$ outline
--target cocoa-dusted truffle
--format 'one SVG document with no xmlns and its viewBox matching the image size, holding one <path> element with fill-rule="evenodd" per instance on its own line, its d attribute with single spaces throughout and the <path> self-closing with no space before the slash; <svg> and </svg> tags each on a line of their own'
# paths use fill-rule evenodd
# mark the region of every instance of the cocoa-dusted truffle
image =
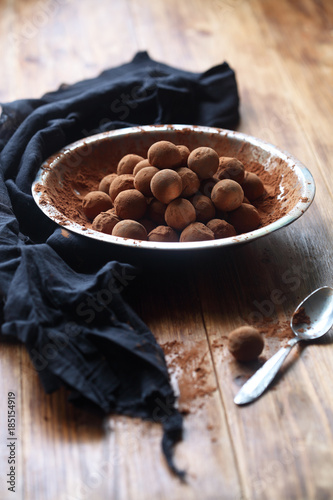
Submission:
<svg viewBox="0 0 333 500">
<path fill-rule="evenodd" d="M 236 329 L 229 333 L 228 340 L 228 348 L 231 354 L 239 361 L 247 362 L 255 360 L 261 353 L 264 347 L 264 340 L 262 336 L 258 330 L 250 326 L 244 326 Z"/>
<path fill-rule="evenodd" d="M 216 212 L 215 207 L 213 203 L 210 198 L 201 194 L 195 194 L 190 200 L 193 205 L 195 209 L 196 215 L 196 221 L 205 223 L 210 220 L 214 217 Z"/>
<path fill-rule="evenodd" d="M 118 216 L 110 211 L 106 211 L 108 212 L 102 212 L 94 218 L 92 225 L 92 229 L 107 234 L 112 234 L 112 231 L 114 227 L 120 220 Z"/>
<path fill-rule="evenodd" d="M 184 145 L 177 145 L 178 150 L 179 149 L 181 156 L 181 161 L 180 166 L 187 166 L 187 162 L 190 151 L 188 147 Z"/>
<path fill-rule="evenodd" d="M 98 190 L 105 192 L 106 194 L 110 194 L 109 193 L 110 186 L 112 182 L 117 176 L 117 174 L 116 173 L 112 173 L 103 177 L 99 184 Z"/>
<path fill-rule="evenodd" d="M 178 239 L 179 241 L 178 235 L 171 227 L 167 226 L 158 226 L 152 230 L 148 235 L 148 241 L 163 242 L 178 242 Z"/>
<path fill-rule="evenodd" d="M 160 225 L 166 224 L 165 223 L 165 213 L 167 205 L 163 203 L 156 199 L 152 199 L 149 204 L 148 207 L 148 217 L 153 221 Z"/>
<path fill-rule="evenodd" d="M 95 218 L 99 213 L 104 212 L 113 207 L 112 201 L 109 196 L 105 193 L 101 191 L 91 191 L 83 198 L 82 207 L 83 211 L 87 218 L 91 220 Z"/>
<path fill-rule="evenodd" d="M 245 172 L 245 177 L 241 184 L 245 195 L 250 202 L 258 198 L 264 194 L 265 188 L 263 183 L 261 179 L 255 173 L 251 172 Z"/>
<path fill-rule="evenodd" d="M 191 152 L 188 158 L 188 167 L 196 173 L 200 179 L 206 179 L 212 177 L 216 172 L 218 168 L 219 164 L 219 159 L 218 155 L 215 150 L 209 147 L 202 146 L 195 149 Z"/>
<path fill-rule="evenodd" d="M 139 162 L 145 159 L 141 156 L 136 154 L 126 154 L 119 162 L 117 168 L 117 173 L 118 175 L 127 174 L 132 174 L 134 168 L 137 164 Z"/>
<path fill-rule="evenodd" d="M 114 201 L 114 205 L 117 215 L 122 219 L 129 219 L 138 220 L 143 217 L 146 211 L 147 205 L 146 199 L 144 195 L 139 191 L 135 189 L 128 189 L 130 190 L 121 191 L 117 196 Z"/>
<path fill-rule="evenodd" d="M 174 229 L 178 230 L 182 230 L 191 223 L 196 220 L 196 216 L 194 207 L 189 200 L 182 198 L 178 198 L 169 203 L 166 209 L 165 214 L 165 220 L 168 225 Z"/>
<path fill-rule="evenodd" d="M 195 194 L 198 190 L 200 186 L 200 181 L 198 177 L 195 172 L 190 169 L 186 167 L 182 167 L 175 170 L 181 178 L 182 182 L 182 189 L 181 196 L 186 198 L 191 196 Z"/>
<path fill-rule="evenodd" d="M 181 154 L 178 147 L 174 144 L 168 141 L 163 140 L 154 143 L 148 150 L 147 157 L 150 164 L 160 169 L 171 169 L 177 167 L 181 164 L 182 158 Z"/>
<path fill-rule="evenodd" d="M 139 161 L 135 166 L 133 170 L 133 174 L 134 176 L 142 169 L 146 167 L 151 167 L 150 163 L 149 163 L 148 159 L 144 159 L 144 160 Z"/>
<path fill-rule="evenodd" d="M 242 203 L 237 209 L 233 211 L 228 214 L 228 222 L 233 225 L 238 233 L 245 233 L 256 229 L 259 225 L 261 220 L 258 212 L 254 206 L 249 204 Z"/>
<path fill-rule="evenodd" d="M 151 181 L 150 187 L 153 194 L 155 198 L 162 202 L 167 204 L 171 201 L 181 195 L 182 189 L 182 181 L 180 176 L 173 170 L 165 168 L 154 175 Z"/>
<path fill-rule="evenodd" d="M 155 167 L 151 166 L 150 166 L 140 169 L 137 173 L 134 178 L 134 187 L 146 196 L 152 196 L 151 188 L 150 187 L 150 183 L 153 176 L 160 170 Z"/>
<path fill-rule="evenodd" d="M 219 239 L 224 238 L 235 236 L 237 235 L 235 228 L 230 224 L 227 221 L 219 219 L 211 219 L 206 225 L 209 229 L 213 231 L 215 239 Z"/>
<path fill-rule="evenodd" d="M 147 240 L 147 234 L 146 230 L 144 226 L 138 222 L 133 220 L 122 220 L 115 225 L 111 235 L 125 238 L 129 238 L 137 240 Z"/>
<path fill-rule="evenodd" d="M 190 242 L 197 241 L 214 240 L 214 233 L 206 226 L 202 223 L 198 222 L 194 222 L 187 226 L 182 232 L 180 236 L 180 242 Z"/>
<path fill-rule="evenodd" d="M 240 206 L 242 202 L 244 197 L 244 193 L 242 187 L 235 181 L 228 179 L 223 179 L 216 184 L 213 188 L 211 194 L 211 199 L 217 209 L 224 211 L 229 211 L 234 210 Z"/>
<path fill-rule="evenodd" d="M 122 191 L 130 189 L 134 189 L 134 176 L 131 174 L 123 174 L 116 177 L 112 182 L 110 186 L 109 195 L 113 203 L 115 199 L 118 194 Z"/>
<path fill-rule="evenodd" d="M 226 179 L 230 179 L 240 183 L 243 181 L 245 173 L 244 165 L 237 158 L 229 157 L 219 157 L 219 167 L 216 176 L 219 180 Z"/>
</svg>

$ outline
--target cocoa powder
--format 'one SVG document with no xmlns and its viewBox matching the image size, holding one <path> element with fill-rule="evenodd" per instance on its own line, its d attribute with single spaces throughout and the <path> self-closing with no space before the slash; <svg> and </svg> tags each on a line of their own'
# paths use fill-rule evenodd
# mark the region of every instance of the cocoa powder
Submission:
<svg viewBox="0 0 333 500">
<path fill-rule="evenodd" d="M 212 382 L 213 372 L 210 366 L 210 352 L 206 340 L 196 342 L 189 346 L 177 340 L 174 340 L 161 345 L 164 351 L 171 376 L 176 376 L 180 394 L 178 402 L 180 411 L 185 414 L 189 413 L 202 404 L 202 399 L 212 393 L 217 389 L 216 385 Z"/>
<path fill-rule="evenodd" d="M 310 325 L 311 321 L 304 308 L 305 307 L 300 307 L 293 315 L 293 322 L 295 325 L 299 325 L 304 324 Z"/>
</svg>

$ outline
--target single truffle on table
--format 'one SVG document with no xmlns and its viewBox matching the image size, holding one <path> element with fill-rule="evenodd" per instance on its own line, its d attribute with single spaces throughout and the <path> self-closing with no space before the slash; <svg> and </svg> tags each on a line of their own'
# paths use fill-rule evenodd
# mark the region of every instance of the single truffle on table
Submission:
<svg viewBox="0 0 333 500">
<path fill-rule="evenodd" d="M 140 169 L 136 174 L 134 178 L 134 187 L 146 196 L 150 197 L 151 195 L 152 197 L 152 192 L 150 186 L 151 180 L 154 175 L 160 170 L 155 167 L 151 166 L 150 166 Z"/>
<path fill-rule="evenodd" d="M 110 186 L 109 193 L 110 198 L 114 202 L 115 199 L 120 192 L 126 190 L 130 189 L 134 189 L 134 176 L 131 174 L 121 174 L 123 175 L 118 175 L 112 182 Z"/>
<path fill-rule="evenodd" d="M 113 207 L 112 199 L 105 193 L 101 191 L 90 191 L 83 199 L 82 204 L 82 208 L 84 213 L 88 219 L 93 220 L 99 213 L 104 212 Z"/>
<path fill-rule="evenodd" d="M 182 167 L 175 170 L 181 178 L 182 182 L 182 189 L 181 196 L 186 198 L 191 196 L 195 194 L 198 190 L 200 186 L 200 181 L 198 177 L 195 172 L 190 169 L 186 167 Z"/>
<path fill-rule="evenodd" d="M 193 205 L 195 209 L 196 215 L 196 221 L 205 223 L 213 218 L 214 218 L 216 212 L 215 207 L 213 203 L 210 198 L 201 194 L 195 194 L 190 200 Z"/>
<path fill-rule="evenodd" d="M 178 234 L 171 227 L 167 226 L 158 226 L 152 230 L 148 235 L 148 241 L 163 242 L 178 242 L 179 240 Z"/>
<path fill-rule="evenodd" d="M 262 336 L 259 331 L 255 328 L 250 326 L 243 326 L 236 329 L 229 333 L 227 346 L 231 354 L 239 361 L 245 362 L 250 361 L 256 360 L 263 350 L 264 346 L 264 340 Z"/>
<path fill-rule="evenodd" d="M 121 191 L 117 196 L 114 201 L 114 205 L 117 215 L 122 219 L 128 219 L 137 220 L 141 219 L 144 215 L 146 211 L 147 207 L 147 202 L 145 196 L 139 191 L 135 189 L 128 189 L 130 190 Z"/>
<path fill-rule="evenodd" d="M 180 166 L 182 159 L 181 153 L 179 149 L 176 145 L 171 142 L 164 140 L 156 142 L 148 149 L 147 156 L 149 163 L 154 166 L 160 169 L 171 169 Z"/>
<path fill-rule="evenodd" d="M 264 194 L 265 190 L 264 184 L 257 174 L 247 171 L 241 184 L 244 192 L 245 197 L 251 202 L 255 200 Z"/>
<path fill-rule="evenodd" d="M 188 158 L 188 167 L 196 173 L 200 179 L 207 179 L 213 176 L 216 172 L 218 168 L 219 164 L 219 159 L 218 155 L 215 150 L 209 147 L 202 146 L 195 149 L 191 152 Z"/>
<path fill-rule="evenodd" d="M 233 211 L 228 214 L 228 221 L 231 225 L 235 227 L 236 231 L 240 234 L 241 233 L 245 233 L 257 229 L 261 221 L 260 215 L 256 208 L 252 205 L 243 203 L 237 209 Z"/>
<path fill-rule="evenodd" d="M 179 150 L 181 155 L 181 159 L 180 166 L 187 166 L 187 162 L 190 151 L 188 147 L 184 145 L 177 145 L 177 147 Z"/>
<path fill-rule="evenodd" d="M 102 212 L 94 218 L 92 225 L 92 229 L 107 234 L 112 234 L 112 231 L 114 227 L 120 220 L 118 216 L 110 211 L 106 211 L 108 212 Z"/>
<path fill-rule="evenodd" d="M 152 199 L 149 203 L 148 205 L 148 209 L 147 214 L 148 216 L 151 220 L 159 225 L 161 225 L 165 224 L 165 213 L 167 205 L 163 203 L 156 199 Z"/>
<path fill-rule="evenodd" d="M 217 209 L 228 212 L 234 210 L 240 206 L 242 202 L 244 197 L 244 193 L 242 187 L 235 181 L 228 179 L 223 179 L 218 182 L 213 188 L 211 194 L 211 199 Z"/>
<path fill-rule="evenodd" d="M 145 159 L 141 156 L 136 154 L 127 154 L 120 160 L 117 166 L 117 173 L 118 175 L 127 174 L 132 174 L 134 168 L 137 164 L 139 162 Z"/>
<path fill-rule="evenodd" d="M 173 170 L 164 168 L 164 169 L 159 171 L 152 177 L 150 187 L 154 197 L 163 203 L 167 204 L 173 200 L 179 197 L 182 191 L 182 181 L 180 176 Z"/>
<path fill-rule="evenodd" d="M 206 225 L 209 229 L 213 231 L 215 239 L 218 239 L 232 237 L 237 235 L 235 228 L 230 224 L 227 221 L 219 219 L 211 219 Z"/>
<path fill-rule="evenodd" d="M 237 158 L 231 157 L 219 157 L 219 167 L 216 173 L 216 177 L 221 180 L 224 179 L 230 179 L 240 183 L 243 181 L 245 173 L 244 165 Z"/>
<path fill-rule="evenodd" d="M 117 176 L 117 174 L 116 173 L 112 173 L 103 177 L 100 182 L 99 185 L 98 189 L 101 191 L 106 192 L 104 193 L 109 194 L 109 192 L 110 186 L 112 182 Z"/>
<path fill-rule="evenodd" d="M 148 159 L 144 159 L 144 160 L 139 161 L 135 166 L 133 170 L 133 174 L 134 176 L 142 169 L 146 167 L 151 167 L 150 163 L 149 163 Z"/>
<path fill-rule="evenodd" d="M 144 226 L 138 222 L 133 220 L 122 220 L 115 225 L 113 229 L 112 234 L 114 236 L 133 239 L 138 240 L 142 240 L 147 241 L 147 232 Z"/>
<path fill-rule="evenodd" d="M 166 209 L 165 214 L 165 220 L 168 226 L 176 230 L 182 231 L 188 225 L 196 220 L 196 216 L 195 209 L 191 202 L 184 198 L 177 198 L 169 203 Z"/>
<path fill-rule="evenodd" d="M 187 226 L 182 232 L 180 236 L 180 242 L 190 242 L 210 240 L 214 240 L 214 233 L 206 226 L 202 223 L 198 222 L 194 222 Z"/>
</svg>

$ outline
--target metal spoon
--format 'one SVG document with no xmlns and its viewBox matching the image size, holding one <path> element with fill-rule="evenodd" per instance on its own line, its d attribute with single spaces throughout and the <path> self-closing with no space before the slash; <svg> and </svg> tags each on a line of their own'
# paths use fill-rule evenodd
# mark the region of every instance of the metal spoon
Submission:
<svg viewBox="0 0 333 500">
<path fill-rule="evenodd" d="M 259 369 L 243 386 L 234 399 L 234 403 L 241 405 L 252 402 L 262 394 L 274 378 L 294 345 L 303 340 L 314 340 L 326 334 L 333 324 L 333 288 L 325 286 L 314 291 L 301 302 L 296 309 L 290 321 L 290 325 L 295 337 L 288 341 L 287 346 L 282 348 Z M 304 315 L 300 316 L 299 312 L 302 307 Z"/>
</svg>

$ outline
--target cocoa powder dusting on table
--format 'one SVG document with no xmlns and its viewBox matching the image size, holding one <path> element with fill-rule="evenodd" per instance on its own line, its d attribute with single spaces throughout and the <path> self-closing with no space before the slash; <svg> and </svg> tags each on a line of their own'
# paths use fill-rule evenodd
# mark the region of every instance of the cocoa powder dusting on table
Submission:
<svg viewBox="0 0 333 500">
<path fill-rule="evenodd" d="M 254 321 L 248 320 L 249 324 L 254 327 L 257 328 L 264 338 L 274 338 L 280 341 L 288 340 L 293 337 L 293 333 L 291 329 L 290 325 L 288 321 L 282 321 L 274 320 L 268 317 L 263 319 L 260 321 Z"/>
<path fill-rule="evenodd" d="M 206 397 L 216 390 L 216 386 L 211 382 L 212 372 L 209 362 L 210 357 L 208 348 L 205 340 L 196 342 L 193 345 L 187 346 L 182 342 L 175 340 L 161 344 L 164 351 L 171 377 L 176 376 L 180 394 L 178 402 L 180 411 L 185 414 L 190 413 L 194 407 L 194 403 L 198 406 L 202 405 L 202 398 Z"/>
</svg>

